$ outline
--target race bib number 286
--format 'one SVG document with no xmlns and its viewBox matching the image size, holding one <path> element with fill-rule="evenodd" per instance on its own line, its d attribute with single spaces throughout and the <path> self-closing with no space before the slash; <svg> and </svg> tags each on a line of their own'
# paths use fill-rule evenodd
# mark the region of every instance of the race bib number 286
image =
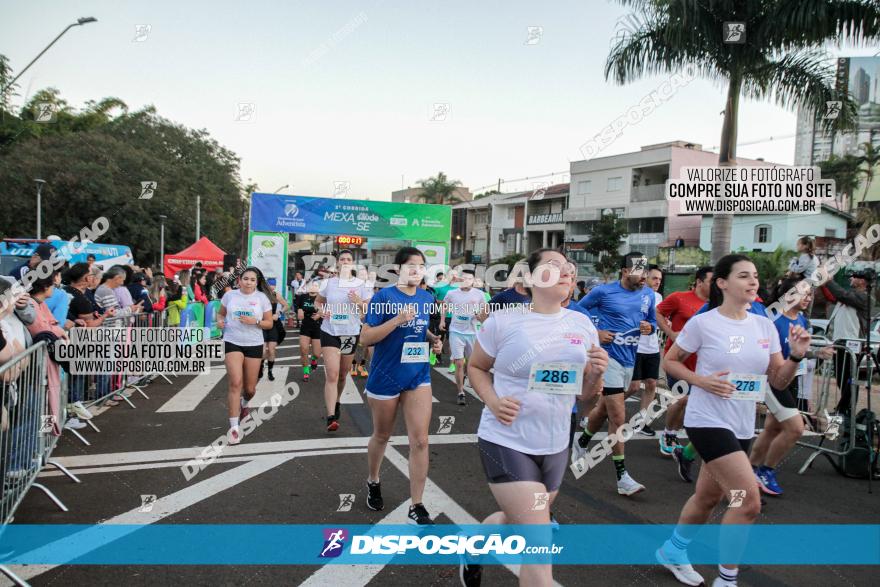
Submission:
<svg viewBox="0 0 880 587">
<path fill-rule="evenodd" d="M 560 363 L 533 363 L 530 372 L 529 378 L 528 391 L 533 391 L 552 394 L 577 395 L 581 394 L 582 372 L 583 366 L 573 363 Z"/>
</svg>

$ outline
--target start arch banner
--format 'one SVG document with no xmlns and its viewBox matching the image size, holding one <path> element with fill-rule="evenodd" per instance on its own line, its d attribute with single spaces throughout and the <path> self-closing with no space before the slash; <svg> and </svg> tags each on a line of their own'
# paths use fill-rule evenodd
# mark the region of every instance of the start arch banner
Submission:
<svg viewBox="0 0 880 587">
<path fill-rule="evenodd" d="M 450 242 L 452 208 L 444 205 L 418 204 L 392 202 L 254 193 L 251 197 L 250 229 L 254 231 L 332 235 L 349 235 L 442 243 Z"/>
</svg>

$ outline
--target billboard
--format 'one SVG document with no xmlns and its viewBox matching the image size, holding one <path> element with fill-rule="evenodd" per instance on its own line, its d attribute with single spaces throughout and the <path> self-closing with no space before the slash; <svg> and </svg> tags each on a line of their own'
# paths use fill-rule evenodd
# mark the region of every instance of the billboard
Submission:
<svg viewBox="0 0 880 587">
<path fill-rule="evenodd" d="M 288 238 L 286 234 L 279 234 L 251 231 L 249 235 L 248 246 L 248 255 L 249 265 L 258 267 L 262 272 L 267 280 L 275 278 L 276 282 L 276 289 L 282 296 L 286 297 L 287 286 L 286 282 L 287 272 L 287 260 L 288 256 L 287 249 Z"/>
<path fill-rule="evenodd" d="M 451 210 L 450 206 L 300 196 L 254 193 L 251 197 L 250 230 L 280 233 L 298 233 L 359 236 L 449 243 L 451 231 Z"/>
</svg>

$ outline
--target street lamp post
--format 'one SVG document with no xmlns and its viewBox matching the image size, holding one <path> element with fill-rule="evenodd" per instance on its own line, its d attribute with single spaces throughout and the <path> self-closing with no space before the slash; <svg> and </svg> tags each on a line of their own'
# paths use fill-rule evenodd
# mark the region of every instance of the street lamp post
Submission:
<svg viewBox="0 0 880 587">
<path fill-rule="evenodd" d="M 277 194 L 279 192 L 283 189 L 290 187 L 290 185 L 289 184 L 285 184 L 274 191 L 273 193 Z"/>
<path fill-rule="evenodd" d="M 159 215 L 160 221 L 160 272 L 164 273 L 164 222 L 167 217 L 166 215 Z"/>
<path fill-rule="evenodd" d="M 36 238 L 41 240 L 41 191 L 43 186 L 46 182 L 42 179 L 35 179 L 37 187 L 37 204 L 36 227 Z"/>
<path fill-rule="evenodd" d="M 51 42 L 24 68 L 9 82 L 0 91 L 0 95 L 5 94 L 6 90 L 12 86 L 21 76 L 26 71 L 50 48 L 71 28 L 75 26 L 80 26 L 97 21 L 97 18 L 89 17 L 78 18 L 77 22 L 69 25 Z"/>
<path fill-rule="evenodd" d="M 197 195 L 196 200 L 196 243 L 200 238 L 200 195 Z"/>
</svg>

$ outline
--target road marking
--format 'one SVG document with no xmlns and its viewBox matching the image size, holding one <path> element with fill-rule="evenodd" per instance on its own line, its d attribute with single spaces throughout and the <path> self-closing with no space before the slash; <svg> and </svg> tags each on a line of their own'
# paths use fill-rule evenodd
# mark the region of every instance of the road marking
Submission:
<svg viewBox="0 0 880 587">
<path fill-rule="evenodd" d="M 251 462 L 220 473 L 176 492 L 158 499 L 150 512 L 141 512 L 141 506 L 122 514 L 109 519 L 88 529 L 63 539 L 43 546 L 31 552 L 38 553 L 45 550 L 47 558 L 54 548 L 63 542 L 67 551 L 81 556 L 93 550 L 102 543 L 102 524 L 118 524 L 131 525 L 130 532 L 136 532 L 138 525 L 151 524 L 211 497 L 222 491 L 232 488 L 280 465 L 296 457 L 298 455 L 273 455 L 255 458 Z M 22 579 L 29 579 L 52 569 L 60 565 L 16 565 L 11 566 Z M 88 537 L 95 533 L 94 539 Z"/>
<path fill-rule="evenodd" d="M 317 587 L 331 584 L 335 587 L 358 587 L 369 584 L 381 571 L 386 566 L 382 564 L 360 565 L 344 565 L 326 564 L 301 583 L 301 587 Z M 446 515 L 454 525 L 473 525 L 481 523 L 458 504 L 429 478 L 427 477 L 424 492 L 424 502 L 430 506 L 430 513 L 435 518 L 442 514 Z M 411 500 L 407 499 L 383 518 L 378 524 L 402 524 L 407 522 L 407 514 Z M 393 447 L 388 447 L 385 456 L 405 477 L 409 479 L 409 468 L 407 459 Z M 519 577 L 519 565 L 503 565 L 516 576 Z M 554 585 L 561 587 L 559 583 L 554 581 Z"/>
<path fill-rule="evenodd" d="M 265 377 L 258 381 L 254 397 L 248 403 L 248 407 L 252 409 L 258 408 L 264 403 L 268 404 L 273 394 L 282 390 L 286 384 L 289 368 L 283 367 L 276 370 L 275 377 L 276 381 L 270 381 Z"/>
<path fill-rule="evenodd" d="M 357 387 L 355 385 L 350 373 L 346 375 L 345 385 L 340 398 L 340 404 L 363 404 L 364 402 Z"/>
<path fill-rule="evenodd" d="M 189 460 L 198 456 L 204 446 L 182 448 L 87 455 L 65 456 L 53 456 L 53 460 L 68 468 L 92 466 L 107 466 L 179 460 Z M 334 437 L 254 443 L 245 443 L 225 447 L 224 456 L 239 456 L 312 450 L 340 448 L 359 448 L 366 447 L 371 437 L 365 436 L 355 437 Z M 477 443 L 476 434 L 441 434 L 429 436 L 429 444 L 448 444 Z M 390 444 L 408 446 L 409 441 L 407 436 L 399 435 L 390 437 Z M 223 432 L 222 429 L 204 443 L 206 445 Z"/>
<path fill-rule="evenodd" d="M 225 376 L 225 369 L 214 368 L 209 373 L 197 376 L 186 385 L 156 411 L 160 413 L 193 411 L 207 396 L 211 391 Z"/>
<path fill-rule="evenodd" d="M 457 386 L 455 375 L 448 372 L 448 368 L 444 368 L 437 366 L 439 367 L 434 367 L 434 371 L 441 374 L 447 379 Z M 473 389 L 468 380 L 466 378 L 464 386 L 464 390 L 473 397 L 482 403 L 482 401 Z"/>
</svg>

